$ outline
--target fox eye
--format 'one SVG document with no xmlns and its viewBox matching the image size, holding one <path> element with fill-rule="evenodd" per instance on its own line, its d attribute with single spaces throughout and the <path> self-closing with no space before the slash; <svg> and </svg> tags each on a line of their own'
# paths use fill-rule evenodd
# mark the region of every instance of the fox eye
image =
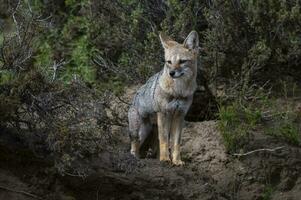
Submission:
<svg viewBox="0 0 301 200">
<path fill-rule="evenodd" d="M 189 61 L 190 60 L 181 60 L 180 59 L 179 64 L 183 64 Z"/>
<path fill-rule="evenodd" d="M 172 64 L 171 60 L 169 60 L 165 61 L 169 64 Z"/>
</svg>

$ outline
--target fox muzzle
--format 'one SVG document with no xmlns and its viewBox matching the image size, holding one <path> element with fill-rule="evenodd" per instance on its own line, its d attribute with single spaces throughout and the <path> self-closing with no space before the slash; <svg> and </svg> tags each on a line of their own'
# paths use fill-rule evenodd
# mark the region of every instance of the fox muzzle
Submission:
<svg viewBox="0 0 301 200">
<path fill-rule="evenodd" d="M 184 76 L 184 72 L 181 70 L 170 70 L 169 75 L 173 78 L 178 78 L 182 76 L 183 74 Z"/>
</svg>

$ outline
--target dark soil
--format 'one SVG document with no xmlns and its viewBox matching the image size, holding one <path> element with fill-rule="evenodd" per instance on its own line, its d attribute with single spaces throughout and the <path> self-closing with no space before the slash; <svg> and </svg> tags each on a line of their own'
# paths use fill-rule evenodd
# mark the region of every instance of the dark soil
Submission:
<svg viewBox="0 0 301 200">
<path fill-rule="evenodd" d="M 150 199 L 168 199 L 172 200 L 199 199 L 205 200 L 214 199 L 244 200 L 267 199 L 283 200 L 287 199 L 294 200 L 301 199 L 301 148 L 297 146 L 291 146 L 276 139 L 256 132 L 246 148 L 250 151 L 263 148 L 284 147 L 274 152 L 261 151 L 239 157 L 227 154 L 214 121 L 188 123 L 183 134 L 182 156 L 186 163 L 184 167 L 178 167 L 165 163 L 161 163 L 156 159 L 144 159 L 138 160 L 129 155 L 129 142 L 126 135 L 116 129 L 115 133 L 120 139 L 115 152 L 103 152 L 99 157 L 94 159 L 91 165 L 93 172 L 86 177 L 79 177 L 71 174 L 59 175 L 52 168 L 48 158 L 36 158 L 32 152 L 27 152 L 19 145 L 5 143 L 1 140 L 0 167 L 0 200 L 56 199 L 69 200 L 74 199 L 85 200 Z"/>
</svg>

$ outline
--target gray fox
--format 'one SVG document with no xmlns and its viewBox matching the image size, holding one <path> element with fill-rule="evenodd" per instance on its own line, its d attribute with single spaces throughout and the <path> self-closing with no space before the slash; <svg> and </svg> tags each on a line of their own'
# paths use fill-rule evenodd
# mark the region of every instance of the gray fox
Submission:
<svg viewBox="0 0 301 200">
<path fill-rule="evenodd" d="M 159 142 L 159 155 L 160 161 L 170 161 L 176 165 L 182 165 L 185 163 L 181 160 L 180 153 L 181 135 L 184 122 L 184 118 L 193 100 L 193 94 L 196 88 L 197 64 L 197 60 L 199 45 L 198 35 L 196 31 L 192 31 L 187 37 L 182 45 L 161 33 L 159 35 L 165 54 L 165 62 L 163 70 L 154 75 L 139 89 L 134 98 L 128 113 L 129 127 L 131 142 L 131 152 L 134 156 L 139 157 L 139 149 L 146 139 L 152 132 L 153 125 L 151 120 L 155 117 L 157 121 Z"/>
</svg>

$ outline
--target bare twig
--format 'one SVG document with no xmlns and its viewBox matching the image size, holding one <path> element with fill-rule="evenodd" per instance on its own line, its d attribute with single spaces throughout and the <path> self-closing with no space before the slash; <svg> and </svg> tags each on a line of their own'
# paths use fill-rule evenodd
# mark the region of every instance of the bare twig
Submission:
<svg viewBox="0 0 301 200">
<path fill-rule="evenodd" d="M 280 149 L 282 149 L 286 146 L 280 146 L 282 147 L 278 147 L 271 149 L 268 148 L 258 149 L 245 153 L 241 154 L 232 154 L 235 156 L 239 156 L 237 157 L 244 156 L 254 153 L 258 152 L 263 151 L 273 152 Z"/>
<path fill-rule="evenodd" d="M 36 19 L 36 21 L 43 22 L 45 22 L 52 18 L 52 17 L 51 13 L 50 15 L 44 18 L 40 18 L 43 16 L 38 16 Z"/>
<path fill-rule="evenodd" d="M 132 104 L 128 102 L 123 99 L 117 95 L 118 96 L 116 96 L 119 101 L 127 105 L 131 105 Z"/>
<path fill-rule="evenodd" d="M 24 191 L 18 190 L 14 190 L 14 189 L 3 186 L 0 186 L 0 190 L 1 189 L 8 191 L 17 193 L 25 195 L 35 199 L 44 199 L 40 197 L 38 197 L 38 196 Z"/>
<path fill-rule="evenodd" d="M 53 73 L 52 82 L 56 79 L 57 71 L 58 70 L 63 66 L 64 66 L 64 65 L 69 63 L 69 61 L 67 62 L 62 59 L 61 60 L 57 62 L 55 59 L 54 63 L 52 67 L 53 69 Z"/>
<path fill-rule="evenodd" d="M 64 173 L 63 171 L 64 174 L 72 177 L 79 177 L 83 179 L 83 181 L 86 177 L 86 175 L 84 174 L 80 174 L 82 173 L 77 172 L 77 174 L 70 173 L 65 171 Z"/>
<path fill-rule="evenodd" d="M 103 58 L 102 56 L 98 55 L 91 60 L 100 67 L 100 70 L 105 71 L 109 71 L 115 74 L 121 74 L 127 78 L 127 79 L 132 81 L 133 79 L 132 77 L 128 75 L 128 73 L 124 70 L 117 66 L 113 63 L 110 61 Z"/>
<path fill-rule="evenodd" d="M 22 40 L 20 34 L 20 28 L 15 16 L 16 13 L 20 5 L 20 0 L 19 0 L 16 7 L 13 12 L 12 15 L 13 20 L 16 26 L 16 31 L 19 41 L 20 45 L 22 42 Z"/>
<path fill-rule="evenodd" d="M 29 1 L 27 1 L 27 3 L 29 10 L 31 14 L 33 13 L 32 10 L 31 6 Z"/>
</svg>

